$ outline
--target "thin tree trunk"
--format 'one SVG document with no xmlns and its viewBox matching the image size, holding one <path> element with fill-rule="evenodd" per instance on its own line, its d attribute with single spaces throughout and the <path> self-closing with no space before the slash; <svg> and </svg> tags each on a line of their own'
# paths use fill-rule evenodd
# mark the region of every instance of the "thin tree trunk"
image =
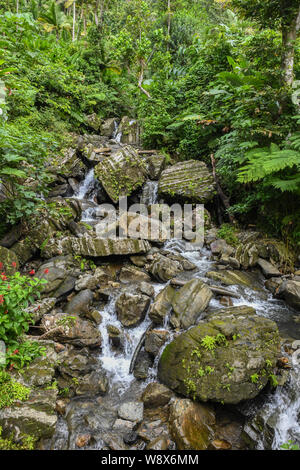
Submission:
<svg viewBox="0 0 300 470">
<path fill-rule="evenodd" d="M 73 6 L 73 18 L 72 35 L 72 40 L 74 43 L 75 39 L 75 34 L 76 18 L 76 1 L 74 1 Z"/>
<path fill-rule="evenodd" d="M 290 25 L 282 24 L 282 45 L 283 49 L 282 58 L 282 63 L 283 79 L 284 83 L 290 86 L 293 84 L 294 76 L 294 69 L 295 47 L 295 42 L 297 38 L 297 34 L 300 28 L 300 7 L 298 12 L 295 16 Z"/>
<path fill-rule="evenodd" d="M 144 76 L 144 61 L 142 60 L 140 61 L 141 69 L 139 77 L 138 86 L 141 91 L 149 98 L 151 98 L 151 96 L 148 91 L 143 88 L 142 85 L 143 80 Z"/>
<path fill-rule="evenodd" d="M 168 0 L 168 36 L 170 36 L 171 24 L 171 0 Z"/>
<path fill-rule="evenodd" d="M 218 194 L 226 210 L 227 208 L 227 211 L 230 207 L 229 197 L 225 195 L 225 194 L 222 189 L 216 172 L 216 164 L 214 154 L 211 154 L 211 161 L 212 165 L 213 175 L 215 181 Z M 228 216 L 231 223 L 236 223 L 235 217 L 228 213 Z"/>
</svg>

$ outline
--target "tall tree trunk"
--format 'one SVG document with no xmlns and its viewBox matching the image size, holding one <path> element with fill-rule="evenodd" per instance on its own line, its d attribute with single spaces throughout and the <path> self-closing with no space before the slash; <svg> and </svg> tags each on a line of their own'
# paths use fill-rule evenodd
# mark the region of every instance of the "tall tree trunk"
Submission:
<svg viewBox="0 0 300 470">
<path fill-rule="evenodd" d="M 73 6 L 73 17 L 72 34 L 72 40 L 74 43 L 75 39 L 75 34 L 76 18 L 76 1 L 74 1 Z"/>
<path fill-rule="evenodd" d="M 282 27 L 282 45 L 283 49 L 282 58 L 282 65 L 283 79 L 284 83 L 290 86 L 293 84 L 294 76 L 294 66 L 295 46 L 295 42 L 297 38 L 297 34 L 300 28 L 300 7 L 298 11 L 294 17 L 290 24 L 288 25 L 283 22 Z"/>
</svg>

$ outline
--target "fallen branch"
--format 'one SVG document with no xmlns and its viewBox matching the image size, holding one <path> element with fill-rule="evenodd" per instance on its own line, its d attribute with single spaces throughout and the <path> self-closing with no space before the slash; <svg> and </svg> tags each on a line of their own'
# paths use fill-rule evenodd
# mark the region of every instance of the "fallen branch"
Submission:
<svg viewBox="0 0 300 470">
<path fill-rule="evenodd" d="M 214 154 L 211 154 L 211 159 L 213 176 L 214 178 L 218 194 L 224 206 L 227 211 L 228 216 L 231 223 L 236 224 L 236 220 L 233 215 L 231 215 L 228 211 L 229 208 L 230 210 L 230 200 L 228 196 L 226 196 L 221 187 L 216 171 L 216 164 Z"/>
<path fill-rule="evenodd" d="M 144 342 L 145 342 L 146 334 L 149 330 L 153 328 L 153 323 L 151 323 L 145 331 L 141 337 L 139 342 L 135 350 L 131 360 L 129 371 L 130 375 L 133 372 L 134 368 L 138 355 L 140 351 L 143 346 Z"/>
</svg>

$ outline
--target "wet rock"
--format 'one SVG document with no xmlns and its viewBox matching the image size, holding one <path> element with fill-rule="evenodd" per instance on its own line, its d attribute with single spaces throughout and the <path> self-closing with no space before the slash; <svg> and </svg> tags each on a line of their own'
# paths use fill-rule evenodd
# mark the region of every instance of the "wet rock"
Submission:
<svg viewBox="0 0 300 470">
<path fill-rule="evenodd" d="M 38 301 L 26 309 L 26 311 L 31 313 L 33 317 L 34 323 L 37 323 L 43 316 L 44 315 L 48 313 L 53 309 L 55 305 L 57 300 L 54 296 L 50 298 L 45 298 Z"/>
<path fill-rule="evenodd" d="M 275 295 L 283 281 L 281 278 L 276 277 L 268 279 L 265 283 L 265 287 L 274 295 Z"/>
<path fill-rule="evenodd" d="M 108 137 L 112 137 L 116 128 L 117 124 L 117 122 L 116 118 L 110 118 L 105 120 L 104 120 L 101 126 L 100 131 L 101 135 Z"/>
<path fill-rule="evenodd" d="M 150 309 L 149 314 L 150 319 L 156 324 L 163 325 L 167 316 L 168 316 L 171 311 L 172 307 L 172 301 L 176 292 L 174 288 L 168 285 L 157 295 Z"/>
<path fill-rule="evenodd" d="M 153 255 L 153 260 L 148 269 L 149 271 L 154 277 L 156 279 L 163 282 L 166 282 L 171 279 L 184 270 L 183 263 L 179 261 L 170 259 L 167 257 L 158 253 Z"/>
<path fill-rule="evenodd" d="M 129 445 L 133 445 L 138 439 L 138 434 L 134 431 L 130 431 L 132 432 L 128 432 L 123 436 L 123 440 L 125 444 Z"/>
<path fill-rule="evenodd" d="M 133 374 L 135 378 L 139 380 L 143 380 L 147 378 L 148 376 L 149 369 L 152 367 L 153 363 L 152 357 L 145 351 L 141 351 L 139 354 L 134 367 Z"/>
<path fill-rule="evenodd" d="M 76 178 L 83 179 L 86 171 L 86 167 L 82 161 L 77 155 L 76 149 L 72 148 L 68 148 L 63 157 L 58 159 L 54 162 L 50 160 L 49 163 L 49 171 L 54 175 L 61 175 L 66 178 Z"/>
<path fill-rule="evenodd" d="M 225 270 L 221 271 L 210 271 L 206 273 L 206 277 L 222 283 L 222 284 L 230 286 L 231 285 L 239 285 L 248 287 L 256 290 L 258 288 L 257 279 L 252 273 L 247 273 L 234 270 Z"/>
<path fill-rule="evenodd" d="M 134 145 L 138 145 L 139 141 L 139 134 L 140 130 L 139 128 L 138 121 L 130 118 L 127 116 L 122 117 L 122 118 L 118 128 L 118 133 L 122 133 L 121 138 L 121 142 L 124 144 Z"/>
<path fill-rule="evenodd" d="M 124 283 L 131 283 L 144 281 L 142 282 L 148 282 L 151 280 L 149 275 L 144 272 L 143 271 L 133 267 L 129 266 L 124 266 L 121 270 L 119 278 L 120 281 Z"/>
<path fill-rule="evenodd" d="M 2 246 L 0 246 L 0 259 L 2 264 L 1 265 L 1 272 L 3 272 L 7 275 L 11 275 L 18 271 L 19 267 L 19 262 L 17 256 L 14 251 L 8 249 Z"/>
<path fill-rule="evenodd" d="M 127 327 L 131 327 L 135 326 L 143 320 L 144 318 L 150 303 L 150 297 L 143 295 L 136 295 L 128 293 L 124 293 L 116 300 L 116 310 L 118 318 L 122 325 Z"/>
<path fill-rule="evenodd" d="M 92 348 L 101 346 L 101 336 L 99 330 L 90 321 L 81 319 L 72 314 L 72 316 L 65 313 L 58 313 L 54 315 L 50 314 L 44 315 L 41 323 L 46 332 L 47 339 L 53 339 L 59 342 L 71 344 L 78 347 L 90 347 Z"/>
<path fill-rule="evenodd" d="M 140 283 L 139 288 L 138 288 L 141 293 L 150 297 L 153 297 L 155 293 L 154 287 L 149 283 L 144 281 Z"/>
<path fill-rule="evenodd" d="M 226 441 L 217 439 L 211 442 L 211 448 L 214 450 L 229 450 L 232 448 L 231 444 Z"/>
<path fill-rule="evenodd" d="M 163 155 L 158 154 L 154 154 L 145 158 L 147 166 L 147 172 L 149 176 L 150 180 L 158 180 L 161 174 L 165 167 L 166 161 L 165 156 Z"/>
<path fill-rule="evenodd" d="M 143 419 L 144 410 L 144 406 L 142 402 L 135 401 L 137 402 L 131 401 L 133 402 L 126 402 L 121 405 L 118 409 L 118 416 L 122 419 L 133 422 L 138 423 L 142 421 Z"/>
<path fill-rule="evenodd" d="M 228 245 L 224 239 L 219 239 L 211 243 L 210 248 L 213 255 L 225 254 L 229 256 L 234 252 L 234 248 L 232 246 Z"/>
<path fill-rule="evenodd" d="M 129 196 L 144 183 L 146 176 L 146 170 L 144 162 L 139 156 L 134 148 L 129 146 L 126 146 L 115 152 L 98 164 L 95 168 L 95 176 L 100 181 L 106 192 L 113 202 L 117 203 L 120 196 Z"/>
<path fill-rule="evenodd" d="M 52 381 L 53 381 L 58 363 L 58 355 L 55 350 L 55 343 L 52 341 L 39 341 L 39 345 L 45 348 L 45 355 L 35 358 L 27 367 L 22 370 L 22 372 L 16 371 L 14 375 L 17 380 L 27 386 L 32 387 L 43 387 L 51 385 Z"/>
<path fill-rule="evenodd" d="M 105 257 L 115 255 L 124 255 L 140 253 L 145 253 L 150 249 L 150 245 L 146 240 L 130 239 L 106 239 L 86 236 L 79 238 L 67 236 L 58 240 L 51 238 L 44 248 L 43 255 L 46 258 L 50 258 L 54 256 L 69 254 L 84 256 L 99 257 Z"/>
<path fill-rule="evenodd" d="M 35 276 L 39 279 L 44 279 L 48 282 L 43 285 L 42 293 L 45 295 L 50 294 L 52 296 L 57 298 L 66 295 L 74 289 L 75 285 L 75 273 L 76 269 L 74 261 L 71 257 L 67 256 L 59 256 L 41 265 Z"/>
<path fill-rule="evenodd" d="M 198 404 L 186 399 L 175 399 L 170 407 L 170 425 L 171 435 L 176 444 L 178 450 L 206 450 L 214 436 L 213 427 L 215 423 L 215 416 L 212 408 L 207 405 Z"/>
<path fill-rule="evenodd" d="M 281 276 L 281 274 L 279 270 L 274 265 L 267 261 L 259 257 L 257 263 L 261 269 L 263 273 L 266 278 L 269 278 Z"/>
<path fill-rule="evenodd" d="M 166 437 L 168 436 L 161 436 L 163 437 L 159 437 L 153 440 L 147 445 L 146 450 L 153 450 L 162 451 L 167 450 L 170 444 L 170 440 Z"/>
<path fill-rule="evenodd" d="M 112 325 L 108 325 L 107 328 L 109 339 L 111 343 L 115 348 L 119 349 L 124 347 L 124 336 L 122 333 L 116 326 Z"/>
<path fill-rule="evenodd" d="M 140 267 L 144 267 L 147 262 L 147 260 L 146 256 L 140 255 L 142 256 L 132 256 L 131 255 L 130 260 L 135 266 Z"/>
<path fill-rule="evenodd" d="M 93 298 L 93 293 L 90 289 L 86 289 L 81 291 L 72 298 L 68 303 L 65 308 L 65 312 L 70 314 L 73 315 L 80 315 L 85 316 L 89 311 L 90 310 Z"/>
<path fill-rule="evenodd" d="M 101 370 L 95 370 L 90 373 L 82 377 L 82 376 L 79 377 L 78 384 L 76 383 L 75 391 L 76 395 L 88 395 L 92 396 L 99 395 L 104 395 L 107 393 L 109 384 L 105 371 Z"/>
<path fill-rule="evenodd" d="M 76 439 L 76 446 L 80 448 L 85 447 L 90 443 L 92 437 L 91 434 L 82 434 L 84 435 L 79 435 Z"/>
<path fill-rule="evenodd" d="M 15 226 L 0 239 L 0 246 L 7 248 L 11 248 L 20 238 L 22 233 L 22 228 L 21 224 L 19 224 Z"/>
<path fill-rule="evenodd" d="M 247 269 L 250 267 L 254 267 L 257 263 L 259 257 L 258 250 L 258 249 L 255 243 L 245 243 L 247 244 L 242 244 L 238 245 L 238 246 L 235 253 L 235 257 L 243 268 L 243 269 Z"/>
<path fill-rule="evenodd" d="M 286 302 L 289 305 L 299 311 L 300 311 L 300 282 L 296 281 L 288 280 L 289 281 L 284 281 L 280 286 L 278 290 L 277 295 L 279 298 L 283 298 Z"/>
<path fill-rule="evenodd" d="M 169 332 L 166 330 L 158 330 L 152 329 L 154 330 L 151 330 L 146 333 L 145 342 L 145 351 L 148 351 L 147 352 L 155 357 L 159 352 L 161 348 L 169 338 Z"/>
<path fill-rule="evenodd" d="M 156 408 L 168 404 L 170 400 L 173 395 L 173 392 L 162 384 L 155 382 L 151 382 L 153 383 L 148 384 L 144 390 L 141 399 L 143 401 L 145 408 Z"/>
<path fill-rule="evenodd" d="M 60 399 L 56 401 L 56 411 L 60 416 L 64 416 L 65 414 L 67 405 L 69 401 L 68 399 Z"/>
<path fill-rule="evenodd" d="M 250 307 L 239 306 L 222 309 L 208 315 L 207 321 L 201 323 L 178 336 L 166 347 L 160 359 L 158 367 L 158 376 L 161 381 L 177 393 L 203 401 L 212 401 L 235 404 L 245 400 L 253 398 L 258 395 L 268 382 L 268 376 L 265 372 L 267 366 L 275 366 L 277 360 L 280 344 L 278 329 L 276 323 L 268 319 L 255 314 L 255 310 Z"/>
<path fill-rule="evenodd" d="M 55 390 L 32 390 L 28 400 L 24 402 L 18 402 L 14 405 L 0 410 L 0 425 L 5 431 L 7 435 L 13 434 L 14 436 L 18 436 L 21 434 L 26 434 L 34 437 L 37 439 L 46 439 L 51 437 L 55 431 L 57 420 L 57 416 L 55 411 L 57 391 Z"/>
<path fill-rule="evenodd" d="M 188 160 L 190 161 L 181 162 L 169 167 L 163 171 L 159 180 L 159 195 L 166 198 L 178 200 L 178 198 L 183 200 L 201 203 L 205 203 L 211 200 L 215 193 L 215 185 L 213 177 L 208 170 L 204 162 L 193 160 Z"/>
<path fill-rule="evenodd" d="M 207 285 L 198 279 L 192 279 L 176 292 L 171 303 L 175 314 L 171 318 L 171 323 L 176 327 L 178 326 L 184 329 L 186 329 L 195 324 L 200 315 L 207 307 L 213 295 L 212 292 Z"/>
</svg>

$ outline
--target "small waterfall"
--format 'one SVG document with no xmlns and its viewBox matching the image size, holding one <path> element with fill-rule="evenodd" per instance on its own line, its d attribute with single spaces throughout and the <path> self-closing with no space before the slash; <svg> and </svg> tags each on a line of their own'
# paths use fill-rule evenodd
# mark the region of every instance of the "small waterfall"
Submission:
<svg viewBox="0 0 300 470">
<path fill-rule="evenodd" d="M 119 144 L 121 143 L 122 135 L 122 131 L 119 131 L 119 125 L 116 120 L 115 122 L 114 120 L 114 128 L 115 126 L 114 132 L 112 137 L 115 142 Z"/>
<path fill-rule="evenodd" d="M 158 182 L 149 180 L 145 184 L 142 191 L 141 199 L 141 203 L 146 205 L 157 204 L 158 200 Z"/>
<path fill-rule="evenodd" d="M 94 170 L 92 167 L 87 173 L 78 190 L 76 194 L 75 193 L 75 197 L 81 200 L 86 199 L 86 197 L 88 193 L 92 188 L 94 184 Z"/>
</svg>

